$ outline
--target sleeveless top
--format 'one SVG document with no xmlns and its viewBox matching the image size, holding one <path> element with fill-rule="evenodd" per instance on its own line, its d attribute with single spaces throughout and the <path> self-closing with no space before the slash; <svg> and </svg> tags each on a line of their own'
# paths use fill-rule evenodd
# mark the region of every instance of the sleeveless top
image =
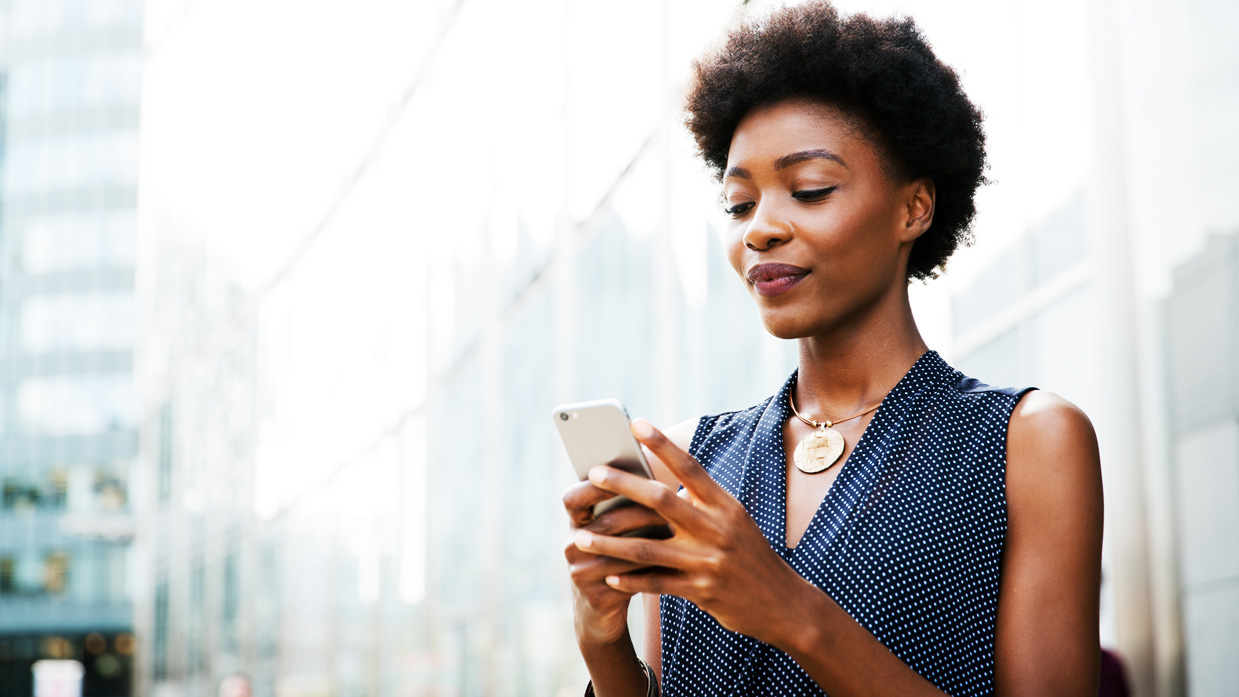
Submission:
<svg viewBox="0 0 1239 697">
<path fill-rule="evenodd" d="M 722 487 L 742 502 L 775 551 L 800 574 L 827 593 L 845 611 L 920 675 L 955 697 L 992 694 L 994 687 L 994 637 L 1001 555 L 1007 523 L 1005 488 L 1006 436 L 1009 418 L 1017 402 L 1029 389 L 994 388 L 958 373 L 933 351 L 926 352 L 887 395 L 830 488 L 795 549 L 785 545 L 786 465 L 782 426 L 791 415 L 787 402 L 795 372 L 776 395 L 749 409 L 702 417 L 689 449 Z M 823 690 L 785 653 L 748 636 L 730 632 L 688 600 L 664 594 L 660 604 L 663 687 L 666 696 L 823 695 Z"/>
</svg>

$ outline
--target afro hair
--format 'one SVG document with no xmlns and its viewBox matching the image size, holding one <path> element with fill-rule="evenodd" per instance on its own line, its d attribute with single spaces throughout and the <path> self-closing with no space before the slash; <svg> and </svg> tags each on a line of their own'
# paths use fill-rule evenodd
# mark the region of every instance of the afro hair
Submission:
<svg viewBox="0 0 1239 697">
<path fill-rule="evenodd" d="M 964 94 L 956 72 L 936 58 L 921 31 L 910 18 L 875 19 L 863 14 L 841 17 L 832 5 L 818 1 L 776 10 L 768 15 L 749 19 L 732 30 L 720 49 L 696 61 L 686 101 L 686 123 L 706 164 L 721 181 L 733 135 L 742 118 L 754 108 L 790 98 L 805 98 L 833 104 L 858 121 L 882 156 L 888 173 L 905 182 L 926 177 L 933 181 L 936 193 L 933 225 L 913 245 L 908 264 L 908 279 L 934 279 L 960 244 L 970 244 L 975 192 L 985 181 L 986 156 L 981 113 Z"/>
</svg>

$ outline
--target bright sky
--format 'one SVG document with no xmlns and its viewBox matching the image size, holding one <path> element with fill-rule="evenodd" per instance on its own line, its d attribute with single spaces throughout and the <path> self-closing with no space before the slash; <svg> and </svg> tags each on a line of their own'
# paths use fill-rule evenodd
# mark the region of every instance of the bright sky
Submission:
<svg viewBox="0 0 1239 697">
<path fill-rule="evenodd" d="M 210 2 L 150 0 L 151 61 L 147 78 L 148 108 L 145 123 L 159 130 L 146 135 L 148 161 L 171 186 L 159 188 L 169 207 L 186 214 L 223 249 L 234 250 L 243 276 L 257 280 L 331 211 L 399 107 L 401 94 L 415 78 L 435 30 L 435 3 L 371 0 L 342 3 L 283 0 L 221 0 Z M 1062 153 L 1087 154 L 1083 22 L 1080 2 L 1049 0 L 1021 13 L 1015 3 L 950 0 L 915 7 L 916 17 L 942 58 L 962 73 L 967 91 L 986 112 L 994 185 L 983 191 L 977 248 L 954 262 L 953 274 L 964 278 L 1013 236 L 1060 203 L 1078 183 L 1087 159 Z M 900 2 L 838 2 L 843 11 L 863 10 L 882 15 L 901 11 Z M 616 55 L 616 73 L 650 74 L 638 64 L 643 52 Z M 1043 46 L 1010 46 L 1008 30 L 1017 23 L 1025 30 L 1019 35 L 1043 37 Z M 476 47 L 461 60 L 503 60 Z M 621 35 L 640 29 L 615 28 Z M 628 15 L 639 21 L 639 7 Z M 632 104 L 620 118 L 631 118 Z"/>
</svg>

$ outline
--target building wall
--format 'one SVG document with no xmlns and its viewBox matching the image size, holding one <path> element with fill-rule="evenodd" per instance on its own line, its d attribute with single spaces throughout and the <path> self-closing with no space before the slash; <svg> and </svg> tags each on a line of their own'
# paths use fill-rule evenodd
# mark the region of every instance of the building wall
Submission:
<svg viewBox="0 0 1239 697">
<path fill-rule="evenodd" d="M 620 5 L 566 2 L 313 3 L 148 1 L 138 291 L 146 324 L 137 369 L 140 388 L 139 511 L 139 695 L 212 695 L 222 677 L 238 670 L 252 677 L 256 695 L 578 694 L 586 678 L 574 645 L 562 546 L 568 533 L 559 498 L 573 477 L 546 419 L 559 402 L 613 395 L 659 424 L 756 402 L 774 390 L 794 364 L 793 346 L 768 339 L 721 255 L 715 188 L 692 156 L 679 122 L 679 98 L 692 56 L 717 35 L 734 8 L 724 3 L 641 0 Z M 1087 409 L 1101 433 L 1109 512 L 1101 641 L 1124 651 L 1139 694 L 1180 695 L 1183 666 L 1204 657 L 1180 638 L 1175 503 L 1169 499 L 1171 434 L 1166 430 L 1156 307 L 1175 263 L 1192 254 L 1222 210 L 1166 228 L 1199 181 L 1228 182 L 1213 155 L 1230 147 L 1219 118 L 1231 92 L 1207 88 L 1235 62 L 1217 42 L 1205 42 L 1228 8 L 1202 0 L 1182 7 L 1122 9 L 1105 2 L 1010 0 L 981 11 L 967 1 L 917 8 L 918 21 L 988 115 L 993 185 L 980 193 L 976 248 L 962 251 L 945 280 L 912 290 L 925 333 L 953 364 L 992 384 L 1033 384 L 1063 394 Z M 1215 149 L 1183 148 L 1165 132 L 1215 139 Z M 856 2 L 843 7 L 889 13 L 894 3 Z M 1208 62 L 1208 79 L 1188 64 Z"/>
<path fill-rule="evenodd" d="M 376 24 L 396 21 L 366 5 L 353 14 L 306 17 L 371 36 L 383 63 L 416 31 L 433 50 L 402 65 L 399 88 L 342 109 L 373 110 L 395 94 L 390 120 L 370 130 L 356 177 L 299 230 L 252 230 L 277 242 L 270 249 L 222 244 L 187 198 L 194 183 L 179 167 L 177 148 L 187 147 L 175 88 L 194 59 L 198 32 L 221 30 L 232 8 L 201 8 L 163 32 L 153 17 L 144 132 L 141 293 L 147 322 L 139 369 L 142 409 L 140 547 L 144 602 L 138 608 L 140 694 L 206 696 L 232 671 L 250 675 L 256 695 L 576 694 L 587 679 L 575 647 L 562 546 L 569 532 L 559 497 L 574 478 L 549 420 L 555 403 L 613 395 L 657 423 L 760 401 L 795 366 L 792 347 L 766 337 L 743 290 L 721 261 L 710 181 L 691 158 L 670 99 L 702 37 L 716 32 L 732 8 L 648 2 L 581 13 L 575 3 L 475 1 L 424 8 L 395 31 Z M 252 169 L 267 167 L 256 151 Z"/>
<path fill-rule="evenodd" d="M 1223 280 L 1239 218 L 1212 193 L 1235 176 L 1224 160 L 1239 144 L 1225 125 L 1239 96 L 1239 82 L 1224 78 L 1239 72 L 1239 49 L 1216 33 L 1236 10 L 1231 4 L 1198 0 L 1164 12 L 1148 3 L 1087 2 L 1091 52 L 1081 79 L 1087 79 L 1086 166 L 1075 200 L 1025 224 L 1024 231 L 953 289 L 954 353 L 961 368 L 991 381 L 1035 385 L 1058 392 L 1080 405 L 1092 417 L 1100 438 L 1107 509 L 1101 639 L 1125 656 L 1138 694 L 1217 694 L 1228 674 L 1223 658 L 1239 651 L 1231 626 L 1225 568 L 1202 573 L 1198 558 L 1222 539 L 1204 529 L 1225 530 L 1229 516 L 1219 511 L 1233 455 L 1224 418 L 1235 355 L 1218 342 L 1235 322 L 1225 313 L 1233 293 Z M 1199 480 L 1204 472 L 1223 476 L 1207 492 Z M 1066 261 L 1048 276 L 1042 273 L 1047 257 Z M 1192 409 L 1209 411 L 1210 420 L 1183 420 Z M 1206 567 L 1231 558 L 1221 551 Z"/>
<path fill-rule="evenodd" d="M 1239 407 L 1239 379 L 1235 358 L 1239 341 L 1239 236 L 1213 237 L 1203 253 L 1176 268 L 1173 290 L 1165 302 L 1165 313 L 1172 448 L 1173 485 L 1177 504 L 1176 528 L 1179 542 L 1178 566 L 1187 660 L 1186 673 L 1191 695 L 1227 694 L 1233 680 L 1233 658 L 1239 648 Z"/>
<path fill-rule="evenodd" d="M 0 473 L 4 490 L 0 518 L 0 693 L 30 694 L 30 663 L 40 658 L 74 658 L 85 663 L 84 695 L 128 695 L 134 646 L 128 577 L 129 541 L 133 534 L 129 481 L 137 444 L 137 400 L 131 377 L 137 329 L 134 277 L 137 222 L 137 147 L 141 81 L 142 5 L 138 0 L 76 2 L 11 0 L 0 4 L 0 120 L 2 127 L 0 198 Z"/>
</svg>

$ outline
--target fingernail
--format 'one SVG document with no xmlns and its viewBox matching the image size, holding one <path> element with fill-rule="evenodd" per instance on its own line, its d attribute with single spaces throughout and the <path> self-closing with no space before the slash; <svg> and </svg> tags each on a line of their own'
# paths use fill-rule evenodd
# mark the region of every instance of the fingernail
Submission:
<svg viewBox="0 0 1239 697">
<path fill-rule="evenodd" d="M 593 541 L 593 535 L 587 531 L 581 530 L 576 533 L 575 539 L 575 543 L 578 548 L 587 548 L 591 546 Z"/>
<path fill-rule="evenodd" d="M 591 469 L 589 473 L 589 478 L 591 482 L 598 484 L 605 482 L 608 478 L 609 474 L 606 466 L 599 466 Z"/>
<path fill-rule="evenodd" d="M 618 587 L 621 578 L 617 575 L 611 575 L 606 577 L 605 581 L 609 586 L 614 587 Z"/>
<path fill-rule="evenodd" d="M 654 435 L 654 431 L 652 425 L 644 419 L 638 418 L 632 422 L 632 427 L 635 434 L 643 438 L 648 438 Z"/>
</svg>

